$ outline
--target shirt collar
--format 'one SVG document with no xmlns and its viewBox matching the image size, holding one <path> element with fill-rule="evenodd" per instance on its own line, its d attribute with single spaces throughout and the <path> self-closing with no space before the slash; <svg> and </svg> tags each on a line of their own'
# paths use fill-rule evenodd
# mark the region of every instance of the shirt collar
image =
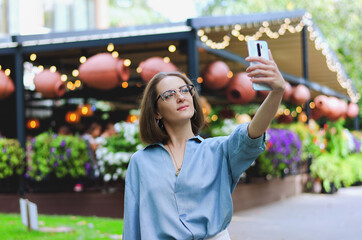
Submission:
<svg viewBox="0 0 362 240">
<path fill-rule="evenodd" d="M 205 139 L 203 138 L 199 135 L 198 135 L 196 136 L 195 136 L 189 139 L 188 141 L 195 141 L 199 143 L 200 143 Z M 143 149 L 144 150 L 145 150 L 152 147 L 157 146 L 163 147 L 164 149 L 164 145 L 160 142 L 156 142 L 158 143 L 154 143 L 150 144 Z"/>
</svg>

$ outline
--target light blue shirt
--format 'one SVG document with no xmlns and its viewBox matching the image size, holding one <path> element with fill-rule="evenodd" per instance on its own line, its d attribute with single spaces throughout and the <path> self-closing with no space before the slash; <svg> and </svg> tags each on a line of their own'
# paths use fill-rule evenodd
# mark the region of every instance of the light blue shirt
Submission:
<svg viewBox="0 0 362 240">
<path fill-rule="evenodd" d="M 148 239 L 146 240 L 177 239 L 187 240 L 209 238 L 226 229 L 232 219 L 233 209 L 231 195 L 241 175 L 265 149 L 264 136 L 252 140 L 248 135 L 247 123 L 238 126 L 229 136 L 204 139 L 199 136 L 187 140 L 182 168 L 178 176 L 175 175 L 175 169 L 170 155 L 162 143 L 152 144 L 143 149 L 136 152 L 131 158 L 126 177 L 123 240 Z"/>
</svg>

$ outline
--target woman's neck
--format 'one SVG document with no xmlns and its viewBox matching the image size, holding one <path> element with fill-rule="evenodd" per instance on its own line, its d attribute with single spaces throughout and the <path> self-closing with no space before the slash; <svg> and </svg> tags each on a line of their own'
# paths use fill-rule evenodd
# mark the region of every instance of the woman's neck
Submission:
<svg viewBox="0 0 362 240">
<path fill-rule="evenodd" d="M 182 146 L 187 142 L 187 140 L 195 136 L 193 132 L 192 131 L 191 121 L 186 121 L 188 122 L 172 124 L 165 122 L 164 125 L 166 129 L 169 136 L 169 141 L 165 144 L 171 145 L 175 147 Z"/>
</svg>

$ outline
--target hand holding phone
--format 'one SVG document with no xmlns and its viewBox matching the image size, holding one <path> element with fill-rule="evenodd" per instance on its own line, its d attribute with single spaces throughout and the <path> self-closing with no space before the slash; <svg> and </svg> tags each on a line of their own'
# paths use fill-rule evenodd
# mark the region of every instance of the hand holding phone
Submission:
<svg viewBox="0 0 362 240">
<path fill-rule="evenodd" d="M 269 60 L 269 55 L 267 42 L 265 41 L 248 40 L 247 43 L 249 57 L 261 57 L 266 59 Z M 272 89 L 266 84 L 253 83 L 253 89 L 257 91 L 271 91 Z M 251 62 L 251 65 L 257 64 L 261 64 L 263 63 L 257 62 Z"/>
</svg>

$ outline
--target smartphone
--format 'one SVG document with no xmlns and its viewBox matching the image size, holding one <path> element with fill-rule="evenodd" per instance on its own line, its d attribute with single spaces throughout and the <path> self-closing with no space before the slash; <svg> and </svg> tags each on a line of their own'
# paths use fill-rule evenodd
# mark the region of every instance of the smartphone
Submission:
<svg viewBox="0 0 362 240">
<path fill-rule="evenodd" d="M 248 53 L 250 57 L 262 57 L 269 60 L 268 45 L 266 41 L 262 41 L 251 40 L 247 41 L 247 43 Z M 263 84 L 253 83 L 253 89 L 257 91 L 269 91 L 273 90 L 266 84 Z M 251 62 L 251 65 L 258 64 L 260 64 L 260 62 Z M 254 76 L 257 77 L 259 76 Z"/>
</svg>

